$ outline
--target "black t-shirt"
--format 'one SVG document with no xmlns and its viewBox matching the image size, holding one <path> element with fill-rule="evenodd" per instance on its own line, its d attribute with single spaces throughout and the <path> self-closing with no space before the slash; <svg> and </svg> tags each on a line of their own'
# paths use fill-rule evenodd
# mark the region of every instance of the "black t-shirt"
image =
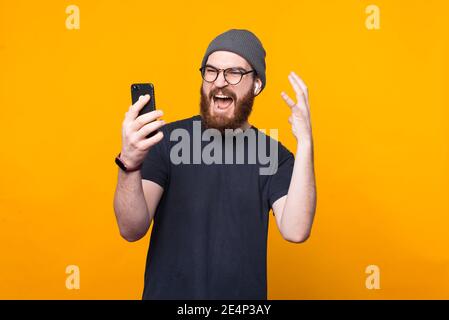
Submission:
<svg viewBox="0 0 449 320">
<path fill-rule="evenodd" d="M 274 202 L 287 194 L 294 165 L 294 155 L 281 144 L 253 126 L 249 130 L 253 130 L 260 137 L 266 137 L 266 155 L 273 155 L 270 151 L 270 143 L 276 142 L 277 154 L 277 171 L 272 175 L 261 174 L 261 167 L 268 167 L 266 159 L 256 157 L 256 162 L 250 160 L 250 155 L 262 149 L 260 143 L 256 149 L 250 149 L 248 139 L 243 139 L 245 152 L 244 163 L 237 163 L 237 139 L 233 141 L 233 161 L 225 161 L 226 148 L 222 153 L 222 163 L 210 163 L 202 160 L 198 164 L 198 149 L 194 149 L 194 140 L 199 142 L 203 151 L 208 144 L 219 143 L 225 144 L 225 139 L 205 141 L 194 134 L 194 126 L 204 132 L 200 115 L 166 124 L 162 129 L 165 137 L 148 152 L 141 169 L 142 179 L 150 180 L 165 188 L 156 210 L 146 264 L 143 299 L 267 299 L 267 286 L 266 261 L 269 212 Z M 182 154 L 179 150 L 180 136 L 185 137 L 179 130 L 190 135 L 190 151 L 184 150 L 190 161 L 179 162 L 173 158 Z M 215 151 L 208 154 L 220 156 Z M 170 154 L 176 148 L 177 152 Z"/>
</svg>

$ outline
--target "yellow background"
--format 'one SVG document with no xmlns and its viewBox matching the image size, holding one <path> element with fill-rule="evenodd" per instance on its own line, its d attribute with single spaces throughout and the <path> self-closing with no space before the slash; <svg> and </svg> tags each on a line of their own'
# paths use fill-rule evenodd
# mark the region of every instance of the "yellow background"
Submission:
<svg viewBox="0 0 449 320">
<path fill-rule="evenodd" d="M 118 170 L 113 160 L 121 147 L 121 123 L 130 103 L 129 85 L 134 82 L 154 82 L 156 90 L 157 107 L 165 111 L 164 119 L 171 121 L 196 114 L 199 110 L 200 62 L 208 43 L 218 34 L 230 28 L 248 28 L 257 34 L 267 50 L 267 88 L 256 100 L 251 122 L 260 128 L 278 128 L 280 140 L 293 152 L 296 147 L 288 122 L 289 110 L 279 95 L 282 90 L 294 96 L 287 78 L 289 71 L 295 70 L 309 86 L 315 150 L 318 205 L 311 238 L 305 244 L 291 244 L 282 239 L 271 213 L 268 249 L 268 298 L 273 299 L 344 299 L 449 298 L 449 159 L 448 155 L 449 5 L 446 1 L 144 1 L 10 1 L 0 0 L 0 135 L 0 299 L 140 299 L 149 235 L 137 243 L 128 243 L 119 236 L 112 205 Z M 80 266 L 81 290 L 66 290 L 66 265 Z M 365 6 L 376 3 L 380 9 L 380 30 L 367 30 Z M 365 268 L 372 264 L 380 266 L 380 290 L 367 290 Z M 76 4 L 80 10 L 80 30 L 66 30 L 66 6 Z"/>
</svg>

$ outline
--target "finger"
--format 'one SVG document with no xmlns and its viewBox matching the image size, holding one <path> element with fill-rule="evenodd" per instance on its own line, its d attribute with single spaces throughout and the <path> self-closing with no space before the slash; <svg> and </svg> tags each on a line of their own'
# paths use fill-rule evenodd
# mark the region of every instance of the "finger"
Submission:
<svg viewBox="0 0 449 320">
<path fill-rule="evenodd" d="M 303 104 L 301 103 L 306 103 L 305 97 L 304 93 L 299 84 L 295 79 L 292 74 L 289 74 L 288 77 L 289 80 L 294 89 L 298 103 Z"/>
<path fill-rule="evenodd" d="M 154 121 L 149 123 L 145 125 L 138 131 L 138 135 L 140 138 L 144 138 L 149 134 L 160 128 L 164 125 L 165 125 L 165 121 L 163 120 L 156 120 Z"/>
<path fill-rule="evenodd" d="M 308 104 L 308 100 L 309 96 L 308 93 L 308 89 L 304 81 L 293 71 L 290 73 L 294 76 L 293 77 L 297 82 L 300 86 L 306 97 L 307 102 Z"/>
<path fill-rule="evenodd" d="M 281 95 L 284 100 L 290 108 L 293 108 L 295 106 L 295 102 L 284 92 L 281 92 Z"/>
<path fill-rule="evenodd" d="M 299 84 L 293 76 L 291 72 L 288 76 L 289 81 L 291 84 L 294 90 L 297 95 L 301 95 L 304 94 L 302 89 Z"/>
<path fill-rule="evenodd" d="M 153 136 L 149 138 L 142 140 L 141 143 L 142 148 L 145 150 L 156 144 L 160 141 L 161 141 L 164 136 L 163 132 L 161 131 L 159 131 Z"/>
<path fill-rule="evenodd" d="M 126 119 L 129 121 L 135 120 L 138 115 L 139 112 L 143 107 L 150 99 L 151 98 L 149 94 L 145 94 L 147 95 L 143 95 L 139 96 L 139 98 L 129 109 L 126 115 Z"/>
<path fill-rule="evenodd" d="M 132 122 L 131 127 L 133 130 L 137 131 L 145 125 L 153 121 L 162 116 L 163 116 L 163 111 L 159 109 L 160 110 L 154 110 L 139 116 Z"/>
</svg>

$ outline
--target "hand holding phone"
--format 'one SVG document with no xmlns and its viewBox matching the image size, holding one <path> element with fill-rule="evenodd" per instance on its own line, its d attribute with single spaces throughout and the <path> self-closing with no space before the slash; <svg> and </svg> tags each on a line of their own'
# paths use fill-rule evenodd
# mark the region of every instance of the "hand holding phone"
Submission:
<svg viewBox="0 0 449 320">
<path fill-rule="evenodd" d="M 144 114 L 155 110 L 155 102 L 154 85 L 151 83 L 137 83 L 131 85 L 131 90 L 132 104 L 135 104 L 138 100 L 140 96 L 144 96 L 148 94 L 150 96 L 150 100 L 143 107 L 139 112 L 138 114 L 139 116 Z M 153 132 L 149 134 L 146 138 L 148 138 L 153 136 L 159 131 L 153 131 Z"/>
<path fill-rule="evenodd" d="M 132 104 L 125 116 L 122 126 L 122 149 L 120 158 L 126 163 L 127 167 L 135 167 L 142 163 L 149 149 L 163 139 L 163 133 L 159 129 L 165 124 L 165 120 L 159 119 L 164 113 L 160 110 L 155 110 L 154 95 L 154 89 L 153 84 L 131 84 Z"/>
</svg>

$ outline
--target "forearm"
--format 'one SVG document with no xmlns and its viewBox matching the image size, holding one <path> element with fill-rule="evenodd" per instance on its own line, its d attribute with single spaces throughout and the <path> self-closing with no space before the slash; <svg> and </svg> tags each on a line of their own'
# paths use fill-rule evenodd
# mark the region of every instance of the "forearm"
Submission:
<svg viewBox="0 0 449 320">
<path fill-rule="evenodd" d="M 281 226 L 284 235 L 291 239 L 293 239 L 297 242 L 305 241 L 309 237 L 313 222 L 316 206 L 316 191 L 313 154 L 313 143 L 311 139 L 309 141 L 298 143 L 292 177 L 281 220 Z"/>
<path fill-rule="evenodd" d="M 139 170 L 132 172 L 126 173 L 119 169 L 117 186 L 115 191 L 114 200 L 114 209 L 121 236 L 130 241 L 136 241 L 145 235 L 149 227 L 149 216 L 144 194 L 142 184 L 142 178 Z"/>
</svg>

